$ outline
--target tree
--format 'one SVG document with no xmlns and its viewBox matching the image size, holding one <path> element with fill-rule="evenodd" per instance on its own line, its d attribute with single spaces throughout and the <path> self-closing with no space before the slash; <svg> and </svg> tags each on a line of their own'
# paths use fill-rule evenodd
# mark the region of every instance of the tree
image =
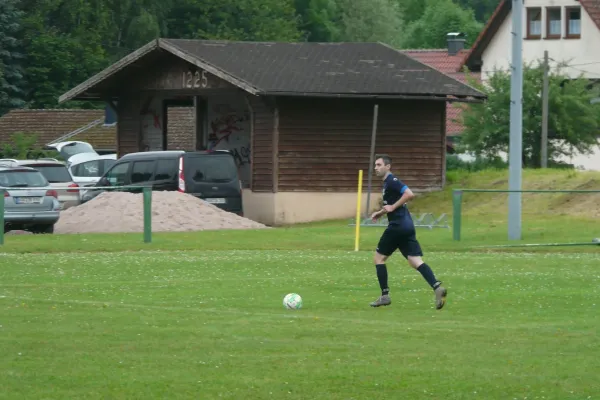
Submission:
<svg viewBox="0 0 600 400">
<path fill-rule="evenodd" d="M 233 40 L 264 41 L 296 41 L 302 36 L 298 28 L 300 21 L 296 13 L 293 0 L 205 0 L 201 2 L 197 0 L 175 0 L 168 16 L 167 30 L 170 37 L 183 38 Z"/>
<path fill-rule="evenodd" d="M 472 9 L 477 20 L 485 23 L 490 17 L 498 5 L 498 0 L 458 0 L 457 3 L 462 7 L 466 9 Z"/>
<path fill-rule="evenodd" d="M 341 20 L 341 13 L 336 0 L 296 0 L 296 10 L 301 19 L 300 29 L 303 30 L 306 40 L 310 42 L 331 42 L 336 41 L 342 37 L 341 31 L 342 27 Z"/>
<path fill-rule="evenodd" d="M 447 44 L 446 34 L 452 32 L 461 32 L 465 34 L 466 40 L 466 47 L 470 47 L 477 37 L 483 26 L 480 22 L 477 21 L 472 10 L 467 10 L 462 8 L 451 0 L 425 0 L 426 4 L 425 9 L 421 17 L 408 25 L 406 37 L 403 46 L 406 49 L 431 48 L 445 48 Z"/>
<path fill-rule="evenodd" d="M 114 62 L 152 40 L 167 33 L 167 17 L 173 5 L 173 0 L 96 0 L 100 4 L 93 20 L 98 20 L 102 22 L 99 27 L 102 40 L 108 51 L 110 61 Z M 193 15 L 183 15 L 181 23 Z"/>
<path fill-rule="evenodd" d="M 34 108 L 47 108 L 58 107 L 58 97 L 110 64 L 102 40 L 108 41 L 104 32 L 108 22 L 106 14 L 99 1 L 84 2 L 72 0 L 27 0 L 31 8 L 23 19 L 24 35 L 23 45 L 26 51 L 25 72 L 29 82 L 27 94 L 29 105 Z M 72 103 L 60 107 L 74 107 Z M 89 102 L 85 107 L 90 107 Z"/>
<path fill-rule="evenodd" d="M 379 41 L 398 48 L 402 44 L 403 38 L 403 21 L 401 11 L 399 6 L 397 0 L 337 0 L 338 6 L 341 11 L 341 31 L 338 40 L 358 42 L 370 42 Z"/>
<path fill-rule="evenodd" d="M 0 116 L 14 108 L 22 108 L 25 104 L 23 87 L 25 83 L 22 67 L 20 63 L 23 57 L 20 51 L 20 42 L 18 39 L 21 29 L 20 20 L 23 14 L 17 7 L 17 0 L 0 0 Z"/>
<path fill-rule="evenodd" d="M 297 12 L 301 19 L 301 27 L 307 40 L 313 42 L 337 42 L 341 41 L 356 42 L 372 42 L 379 41 L 397 47 L 402 43 L 404 22 L 402 18 L 403 14 L 398 0 L 296 0 L 295 4 Z"/>
<path fill-rule="evenodd" d="M 562 72 L 562 66 L 550 71 L 549 78 L 548 160 L 556 161 L 560 155 L 570 156 L 576 151 L 582 154 L 589 154 L 598 143 L 597 139 L 600 134 L 600 105 L 591 103 L 591 99 L 598 96 L 598 89 L 592 89 L 589 81 L 581 77 L 571 79 Z M 488 96 L 487 102 L 480 104 L 459 105 L 463 110 L 460 119 L 465 128 L 461 136 L 461 142 L 457 150 L 472 152 L 477 156 L 492 157 L 501 152 L 508 152 L 510 127 L 510 73 L 506 71 L 496 71 L 484 85 L 477 82 L 468 75 L 468 81 Z M 533 168 L 540 166 L 541 142 L 543 66 L 540 61 L 539 65 L 525 64 L 523 74 L 523 151 L 522 158 L 524 167 Z"/>
<path fill-rule="evenodd" d="M 423 15 L 425 11 L 427 4 L 427 0 L 398 0 L 400 6 L 402 10 L 405 24 L 407 25 L 420 19 Z"/>
<path fill-rule="evenodd" d="M 56 151 L 46 151 L 37 146 L 37 135 L 23 132 L 18 132 L 11 135 L 11 143 L 5 143 L 0 150 L 0 157 L 3 158 L 28 159 L 34 159 L 44 157 L 55 157 Z"/>
</svg>

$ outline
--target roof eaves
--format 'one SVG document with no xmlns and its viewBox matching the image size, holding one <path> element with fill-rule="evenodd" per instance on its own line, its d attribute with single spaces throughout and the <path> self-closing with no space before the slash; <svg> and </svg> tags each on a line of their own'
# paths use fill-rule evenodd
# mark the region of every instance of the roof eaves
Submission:
<svg viewBox="0 0 600 400">
<path fill-rule="evenodd" d="M 82 83 L 73 88 L 59 97 L 58 103 L 60 104 L 72 99 L 81 94 L 94 85 L 105 79 L 139 59 L 143 56 L 158 48 L 158 39 L 150 42 L 111 65 Z"/>
<path fill-rule="evenodd" d="M 463 102 L 467 103 L 478 102 L 476 103 L 483 102 L 487 97 L 483 92 L 480 96 L 466 95 L 427 94 L 395 94 L 373 93 L 338 93 L 316 92 L 301 92 L 279 91 L 268 91 L 261 94 L 268 96 L 301 97 L 335 98 L 349 98 L 372 99 L 389 99 L 424 100 L 434 100 L 450 102 Z"/>
<path fill-rule="evenodd" d="M 489 19 L 487 23 L 475 41 L 472 47 L 470 52 L 466 54 L 463 60 L 460 65 L 459 70 L 462 70 L 464 66 L 471 61 L 473 57 L 481 51 L 482 52 L 485 48 L 481 48 L 483 40 L 489 35 L 493 36 L 497 31 L 499 27 L 494 30 L 490 27 L 495 23 L 497 18 L 500 18 L 502 11 L 505 11 L 505 7 L 509 7 L 507 8 L 510 9 L 511 5 L 508 0 L 501 0 L 500 2 Z"/>
<path fill-rule="evenodd" d="M 257 95 L 263 93 L 263 91 L 250 83 L 236 77 L 224 70 L 209 63 L 197 56 L 189 53 L 183 50 L 174 43 L 173 43 L 168 39 L 158 39 L 159 47 L 192 64 L 207 71 L 208 72 L 254 95 Z"/>
<path fill-rule="evenodd" d="M 580 3 L 585 10 L 598 28 L 600 31 L 600 0 L 580 0 Z"/>
<path fill-rule="evenodd" d="M 407 54 L 403 54 L 418 62 L 434 70 L 441 74 L 442 74 L 458 83 L 458 84 L 466 87 L 480 94 L 482 98 L 486 98 L 485 94 L 484 94 L 479 90 L 469 85 L 458 80 L 452 76 L 448 74 L 443 72 L 436 68 L 419 60 L 418 59 Z M 403 53 L 403 51 L 394 49 L 394 48 L 382 42 L 377 42 L 380 44 L 400 53 Z M 479 97 L 478 95 L 473 97 Z M 472 52 L 470 50 L 469 54 Z M 460 68 L 459 70 L 458 72 L 460 72 Z"/>
</svg>

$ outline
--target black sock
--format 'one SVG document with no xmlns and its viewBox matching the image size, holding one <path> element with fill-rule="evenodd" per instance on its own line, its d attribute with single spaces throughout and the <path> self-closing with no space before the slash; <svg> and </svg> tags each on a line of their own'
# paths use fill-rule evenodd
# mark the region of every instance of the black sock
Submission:
<svg viewBox="0 0 600 400">
<path fill-rule="evenodd" d="M 422 263 L 417 269 L 430 286 L 434 289 L 438 287 L 441 283 L 436 279 L 433 272 L 429 266 L 425 263 Z"/>
<path fill-rule="evenodd" d="M 389 294 L 388 279 L 387 268 L 385 264 L 377 264 L 376 267 L 377 275 L 381 290 L 382 290 L 382 295 L 386 295 Z"/>
</svg>

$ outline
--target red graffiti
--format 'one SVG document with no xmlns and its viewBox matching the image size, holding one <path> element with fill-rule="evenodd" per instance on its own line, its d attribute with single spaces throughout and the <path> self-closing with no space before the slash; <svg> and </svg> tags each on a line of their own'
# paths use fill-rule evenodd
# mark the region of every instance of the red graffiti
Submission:
<svg viewBox="0 0 600 400">
<path fill-rule="evenodd" d="M 142 112 L 141 113 L 142 116 L 151 115 L 153 119 L 153 127 L 158 129 L 162 129 L 161 128 L 160 116 L 153 110 L 149 109 Z M 144 127 L 146 128 L 149 126 L 146 124 L 144 124 Z"/>
</svg>

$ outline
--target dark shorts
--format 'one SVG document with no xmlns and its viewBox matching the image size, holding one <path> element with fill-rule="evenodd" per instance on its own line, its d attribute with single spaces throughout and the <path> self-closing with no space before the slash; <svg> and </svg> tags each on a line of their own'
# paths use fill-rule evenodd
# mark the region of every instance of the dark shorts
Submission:
<svg viewBox="0 0 600 400">
<path fill-rule="evenodd" d="M 415 228 L 407 228 L 392 225 L 387 227 L 381 237 L 377 247 L 377 252 L 383 255 L 388 256 L 392 255 L 397 248 L 406 259 L 409 256 L 423 256 L 422 250 L 416 236 Z"/>
</svg>

